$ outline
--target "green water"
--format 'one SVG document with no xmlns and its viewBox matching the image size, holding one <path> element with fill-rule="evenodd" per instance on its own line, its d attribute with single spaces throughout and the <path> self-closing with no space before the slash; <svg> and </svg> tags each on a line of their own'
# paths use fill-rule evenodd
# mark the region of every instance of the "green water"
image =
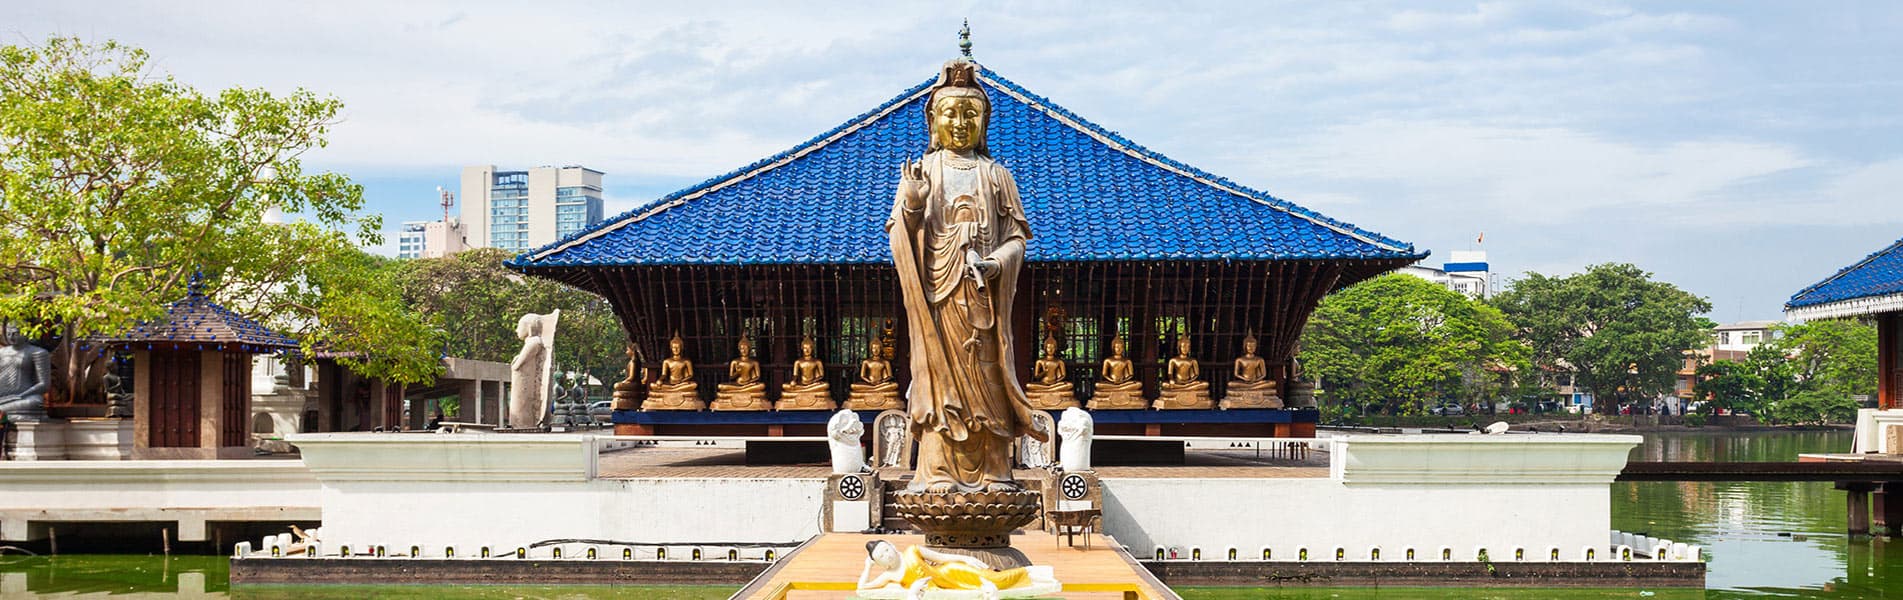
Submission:
<svg viewBox="0 0 1903 600">
<path fill-rule="evenodd" d="M 1198 600 L 1258 598 L 1319 599 L 1397 598 L 1475 598 L 1508 600 L 1630 598 L 1677 599 L 1775 596 L 1841 598 L 1903 597 L 1903 540 L 1853 539 L 1846 537 L 1844 496 L 1827 483 L 1622 483 L 1612 485 L 1613 528 L 1704 546 L 1709 563 L 1707 591 L 1632 589 L 1576 590 L 1374 589 L 1266 589 L 1182 588 L 1183 597 Z M 730 586 L 685 587 L 583 586 L 488 587 L 476 586 L 229 587 L 224 557 L 91 555 L 30 558 L 0 555 L 0 596 L 130 594 L 262 598 L 724 598 L 735 589 Z M 1823 432 L 1719 433 L 1648 435 L 1645 444 L 1634 450 L 1633 460 L 1793 460 L 1801 452 L 1848 451 L 1850 432 Z"/>
</svg>

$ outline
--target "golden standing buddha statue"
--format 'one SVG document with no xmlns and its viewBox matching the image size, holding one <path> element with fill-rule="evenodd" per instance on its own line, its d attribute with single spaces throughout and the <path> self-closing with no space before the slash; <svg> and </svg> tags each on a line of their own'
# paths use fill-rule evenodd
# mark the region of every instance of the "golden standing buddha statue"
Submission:
<svg viewBox="0 0 1903 600">
<path fill-rule="evenodd" d="M 870 340 L 868 356 L 860 363 L 858 381 L 851 384 L 846 408 L 857 411 L 864 410 L 876 411 L 902 408 L 898 394 L 898 384 L 894 381 L 890 363 L 885 357 L 884 352 L 885 344 L 881 338 L 875 337 Z"/>
<path fill-rule="evenodd" d="M 1125 342 L 1120 335 L 1111 340 L 1111 355 L 1103 360 L 1099 377 L 1087 406 L 1091 409 L 1142 409 L 1147 407 L 1148 403 L 1142 396 L 1142 383 L 1135 379 L 1134 364 L 1124 356 Z"/>
<path fill-rule="evenodd" d="M 672 410 L 701 410 L 706 406 L 699 396 L 692 363 L 684 357 L 684 341 L 677 332 L 669 341 L 670 356 L 662 361 L 659 380 L 650 387 L 648 398 L 643 403 L 641 409 L 645 411 Z"/>
<path fill-rule="evenodd" d="M 1243 338 L 1244 355 L 1235 360 L 1231 379 L 1228 383 L 1226 393 L 1219 405 L 1222 409 L 1243 408 L 1281 408 L 1283 403 L 1279 395 L 1277 382 L 1269 378 L 1266 360 L 1257 355 L 1258 341 L 1252 333 Z"/>
<path fill-rule="evenodd" d="M 731 382 L 717 384 L 717 393 L 711 408 L 716 411 L 764 411 L 770 407 L 766 394 L 766 387 L 760 378 L 760 367 L 758 361 L 752 357 L 754 353 L 751 339 L 743 336 L 738 342 L 738 356 L 729 363 L 729 375 Z"/>
<path fill-rule="evenodd" d="M 1214 407 L 1209 395 L 1209 384 L 1200 378 L 1200 368 L 1195 359 L 1190 356 L 1191 343 L 1188 334 L 1180 335 L 1177 342 L 1179 354 L 1167 361 L 1160 393 L 1154 405 L 1158 409 L 1208 409 Z"/>
<path fill-rule="evenodd" d="M 1035 380 L 1027 385 L 1027 395 L 1032 407 L 1041 410 L 1060 410 L 1078 406 L 1074 391 L 1074 385 L 1067 380 L 1067 370 L 1063 361 L 1057 357 L 1058 340 L 1053 336 L 1048 334 L 1043 341 L 1043 356 L 1034 363 L 1033 375 Z"/>
<path fill-rule="evenodd" d="M 804 337 L 801 342 L 801 357 L 793 363 L 793 379 L 782 386 L 780 398 L 774 405 L 774 410 L 833 410 L 835 407 L 829 393 L 829 385 L 824 379 L 824 364 L 814 357 L 815 343 L 811 337 Z"/>
</svg>

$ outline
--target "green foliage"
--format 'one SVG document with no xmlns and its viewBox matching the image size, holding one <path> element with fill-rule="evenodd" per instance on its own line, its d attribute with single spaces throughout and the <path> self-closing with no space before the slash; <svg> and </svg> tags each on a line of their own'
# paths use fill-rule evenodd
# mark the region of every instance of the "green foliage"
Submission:
<svg viewBox="0 0 1903 600">
<path fill-rule="evenodd" d="M 1704 409 L 1707 414 L 1717 409 L 1762 411 L 1762 398 L 1760 394 L 1765 384 L 1753 366 L 1738 361 L 1720 360 L 1698 368 L 1696 374 L 1699 380 L 1694 386 L 1695 397 L 1707 400 Z"/>
<path fill-rule="evenodd" d="M 626 337 L 609 304 L 598 296 L 552 281 L 522 276 L 502 266 L 511 255 L 502 249 L 477 248 L 443 258 L 405 261 L 400 277 L 403 299 L 418 311 L 431 317 L 446 333 L 441 350 L 445 355 L 508 363 L 522 344 L 515 331 L 518 319 L 525 313 L 548 313 L 555 309 L 562 310 L 555 341 L 553 362 L 555 370 L 584 372 L 605 383 L 621 380 Z"/>
<path fill-rule="evenodd" d="M 1451 397 L 1478 398 L 1497 393 L 1505 372 L 1526 366 L 1525 347 L 1510 340 L 1511 326 L 1498 310 L 1418 277 L 1395 274 L 1366 281 L 1326 297 L 1310 319 L 1305 332 L 1300 357 L 1309 374 L 1325 384 L 1327 397 L 1340 404 L 1379 408 L 1395 414 L 1419 413 L 1438 400 Z"/>
<path fill-rule="evenodd" d="M 351 264 L 357 244 L 379 242 L 380 218 L 362 214 L 362 188 L 337 173 L 305 173 L 300 156 L 322 146 L 342 103 L 301 90 L 282 94 L 238 87 L 207 95 L 151 70 L 145 52 L 110 42 L 98 45 L 56 36 L 40 46 L 0 46 L 0 317 L 39 332 L 54 328 L 65 341 L 118 333 L 140 320 L 158 317 L 164 304 L 182 296 L 193 272 L 206 273 L 214 299 L 248 316 L 272 323 L 314 323 L 304 331 L 340 350 L 374 350 L 387 357 L 406 353 L 404 332 L 416 329 L 399 305 L 372 300 L 350 306 L 326 305 L 355 298 L 361 290 L 339 287 L 362 280 L 322 275 L 331 264 Z M 88 393 L 74 388 L 96 361 L 83 358 L 69 343 L 55 350 L 64 378 L 57 391 L 72 397 Z M 305 286 L 316 303 L 267 301 L 286 286 Z M 282 225 L 265 220 L 270 210 L 297 217 L 299 222 Z M 403 378 L 420 375 L 412 366 L 390 366 L 389 372 Z M 339 331 L 323 331 L 334 315 L 351 320 Z"/>
<path fill-rule="evenodd" d="M 1874 395 L 1878 378 L 1877 349 L 1878 334 L 1876 327 L 1869 323 L 1852 320 L 1823 320 L 1779 327 L 1771 344 L 1781 356 L 1788 356 L 1792 378 L 1805 384 L 1806 389 L 1828 390 L 1843 396 Z"/>
<path fill-rule="evenodd" d="M 1558 369 L 1570 364 L 1577 384 L 1593 393 L 1598 414 L 1615 414 L 1620 403 L 1644 401 L 1672 392 L 1687 349 L 1704 346 L 1708 321 L 1697 316 L 1710 310 L 1710 302 L 1667 283 L 1651 280 L 1651 274 L 1629 264 L 1590 265 L 1584 273 L 1558 278 L 1530 272 L 1493 301 L 1517 327 L 1516 338 L 1529 344 L 1535 363 Z"/>
<path fill-rule="evenodd" d="M 1793 424 L 1817 424 L 1854 422 L 1858 406 L 1850 396 L 1832 390 L 1822 389 L 1811 389 L 1798 392 L 1789 397 L 1777 402 L 1772 409 L 1772 414 L 1778 422 Z"/>
<path fill-rule="evenodd" d="M 1703 414 L 1694 413 L 1682 415 L 1682 423 L 1688 427 L 1702 427 L 1707 423 L 1708 417 Z"/>
</svg>

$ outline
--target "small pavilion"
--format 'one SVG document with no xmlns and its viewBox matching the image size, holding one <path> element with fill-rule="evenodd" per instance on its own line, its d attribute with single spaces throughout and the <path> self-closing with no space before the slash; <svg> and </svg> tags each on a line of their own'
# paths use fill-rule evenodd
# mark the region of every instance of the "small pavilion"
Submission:
<svg viewBox="0 0 1903 600">
<path fill-rule="evenodd" d="M 1903 453 L 1903 447 L 1895 447 L 1885 443 L 1890 434 L 1888 425 L 1903 426 L 1903 238 L 1894 243 L 1839 271 L 1835 274 L 1794 294 L 1785 306 L 1787 318 L 1794 321 L 1822 319 L 1858 318 L 1872 320 L 1878 329 L 1878 394 L 1875 408 L 1860 411 L 1855 452 L 1880 451 L 1887 453 Z"/>
<path fill-rule="evenodd" d="M 993 103 L 988 140 L 993 156 L 1014 173 L 1032 231 L 1014 313 L 1020 380 L 1028 381 L 1043 336 L 1053 334 L 1079 399 L 1089 397 L 1113 337 L 1122 336 L 1146 393 L 1155 396 L 1163 363 L 1175 354 L 1179 337 L 1187 334 L 1212 394 L 1220 398 L 1244 338 L 1253 332 L 1270 375 L 1284 391 L 1292 388 L 1292 357 L 1305 321 L 1323 295 L 1424 258 L 1413 246 L 1326 216 L 1150 151 L 982 67 L 978 76 Z M 610 301 L 631 341 L 652 364 L 668 356 L 669 338 L 679 333 L 703 400 L 711 400 L 742 335 L 752 340 L 767 388 L 777 390 L 790 376 L 803 337 L 814 337 L 834 401 L 842 401 L 874 336 L 904 338 L 905 319 L 884 228 L 902 161 L 919 157 L 928 145 L 923 111 L 934 80 L 929 80 L 794 148 L 677 192 L 509 261 L 510 268 L 595 292 Z M 1315 410 L 1151 410 L 1095 411 L 1097 432 L 1160 435 L 1313 435 Z M 622 411 L 615 412 L 618 433 L 819 433 L 825 414 Z M 901 388 L 910 381 L 902 355 L 891 361 Z"/>
<path fill-rule="evenodd" d="M 250 457 L 252 356 L 299 348 L 296 341 L 215 303 L 203 294 L 203 283 L 195 276 L 186 297 L 167 306 L 163 317 L 143 323 L 108 341 L 108 346 L 133 353 L 135 370 L 133 459 L 191 459 Z"/>
</svg>

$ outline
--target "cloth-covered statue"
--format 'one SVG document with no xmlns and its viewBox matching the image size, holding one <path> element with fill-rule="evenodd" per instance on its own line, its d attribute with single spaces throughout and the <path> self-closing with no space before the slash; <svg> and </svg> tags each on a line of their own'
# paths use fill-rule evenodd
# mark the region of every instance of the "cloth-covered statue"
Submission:
<svg viewBox="0 0 1903 600">
<path fill-rule="evenodd" d="M 1054 579 L 1050 566 L 1034 566 L 995 570 L 976 558 L 937 551 L 918 546 L 910 546 L 903 550 L 884 540 L 875 540 L 867 543 L 868 556 L 857 585 L 858 596 L 866 598 L 1014 598 L 1047 595 L 1061 590 L 1061 584 Z"/>
</svg>

